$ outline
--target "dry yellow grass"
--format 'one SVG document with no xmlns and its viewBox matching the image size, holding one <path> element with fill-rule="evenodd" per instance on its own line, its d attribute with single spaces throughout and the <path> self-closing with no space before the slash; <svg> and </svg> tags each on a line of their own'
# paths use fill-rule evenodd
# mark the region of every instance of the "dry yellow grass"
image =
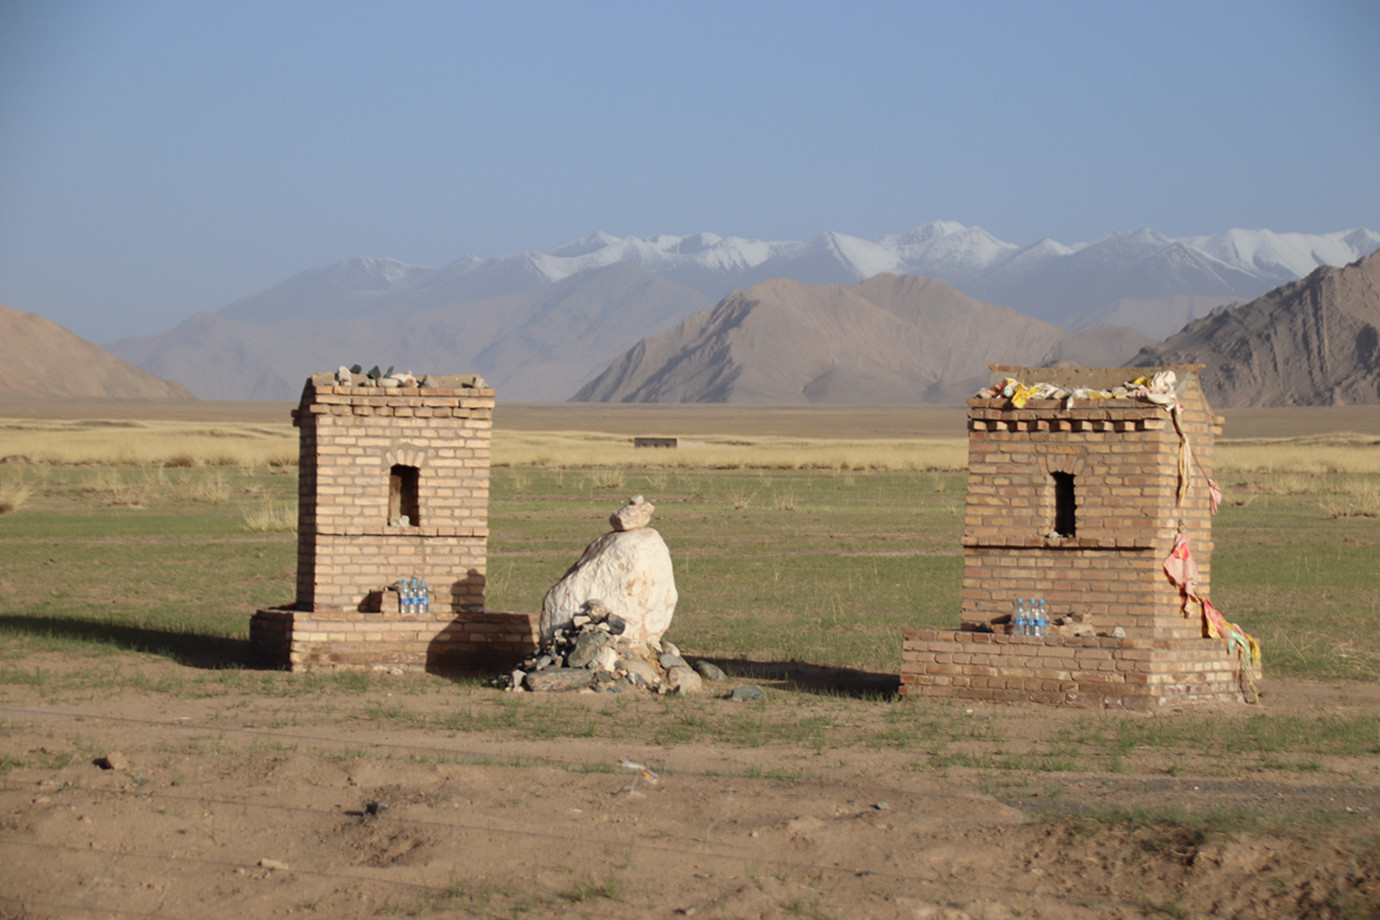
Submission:
<svg viewBox="0 0 1380 920">
<path fill-rule="evenodd" d="M 579 467 L 960 470 L 967 466 L 964 406 L 792 407 L 500 404 L 495 414 L 493 462 L 501 466 Z M 4 404 L 17 417 L 0 419 L 0 457 L 18 455 L 38 464 L 86 464 L 104 466 L 228 467 L 290 466 L 297 462 L 297 432 L 289 424 L 288 405 L 278 403 L 161 404 Z M 1227 428 L 1280 437 L 1225 438 L 1218 441 L 1217 471 L 1261 477 L 1280 473 L 1380 475 L 1380 407 L 1343 407 L 1339 409 L 1242 410 L 1228 417 Z M 705 442 L 675 450 L 632 447 L 633 435 L 673 435 Z M 1379 433 L 1327 433 L 1329 424 Z M 1304 426 L 1307 436 L 1286 437 L 1291 428 Z"/>
<path fill-rule="evenodd" d="M 1217 445 L 1216 461 L 1219 470 L 1243 473 L 1275 473 L 1284 472 L 1318 474 L 1380 474 L 1380 436 L 1349 433 L 1293 438 L 1220 440 Z"/>
<path fill-rule="evenodd" d="M 635 448 L 630 437 L 584 432 L 495 431 L 492 462 L 497 466 L 702 468 L 719 469 L 952 470 L 965 468 L 967 460 L 966 441 L 960 438 L 940 439 L 866 439 L 842 440 L 815 438 L 705 436 L 701 445 L 673 448 Z"/>
<path fill-rule="evenodd" d="M 761 406 L 670 404 L 506 404 L 500 401 L 493 414 L 496 432 L 542 431 L 585 431 L 627 436 L 730 437 L 786 437 L 841 440 L 963 438 L 966 427 L 966 405 L 864 406 Z"/>
<path fill-rule="evenodd" d="M 1234 439 L 1261 439 L 1302 438 L 1346 432 L 1356 432 L 1380 435 L 1380 405 L 1359 405 L 1355 406 L 1251 408 L 1224 410 L 1225 424 L 1224 435 Z"/>
<path fill-rule="evenodd" d="M 238 422 L 212 423 L 156 419 L 0 419 L 0 457 L 19 456 L 32 463 L 116 466 L 156 466 L 179 467 L 208 466 L 243 467 L 295 465 L 297 458 L 297 432 L 285 421 L 280 425 Z"/>
</svg>

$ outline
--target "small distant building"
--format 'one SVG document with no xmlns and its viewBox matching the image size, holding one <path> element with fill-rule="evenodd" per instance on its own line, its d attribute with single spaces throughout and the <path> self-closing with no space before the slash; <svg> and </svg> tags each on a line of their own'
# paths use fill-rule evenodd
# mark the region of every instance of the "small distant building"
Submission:
<svg viewBox="0 0 1380 920">
<path fill-rule="evenodd" d="M 901 678 L 903 695 L 1100 704 L 1142 709 L 1183 702 L 1251 700 L 1259 663 L 1223 637 L 1207 637 L 1201 605 L 1185 604 L 1185 594 L 1166 573 L 1165 560 L 1181 545 L 1197 565 L 1196 597 L 1208 598 L 1213 547 L 1210 490 L 1214 441 L 1223 423 L 1207 406 L 1196 365 L 1154 369 L 992 367 L 992 389 L 968 402 L 969 456 L 960 630 L 916 630 L 905 633 Z M 1051 622 L 1077 622 L 1083 635 L 1016 636 L 1008 633 L 1015 599 L 1045 598 Z M 1077 395 L 1111 392 L 1133 375 L 1172 371 L 1176 380 L 1171 396 L 1122 390 L 1113 399 Z M 1066 396 L 1014 400 L 993 392 L 1009 380 L 1048 383 Z"/>
<path fill-rule="evenodd" d="M 496 392 L 474 375 L 429 376 L 420 384 L 390 386 L 353 374 L 343 383 L 335 373 L 322 373 L 309 378 L 292 419 L 300 434 L 296 599 L 291 606 L 259 610 L 251 620 L 251 644 L 261 659 L 296 670 L 317 667 L 398 667 L 439 671 L 482 666 L 505 667 L 533 651 L 536 644 L 536 616 L 490 612 L 485 610 L 491 418 Z M 425 580 L 428 590 L 425 603 L 404 604 L 397 584 Z"/>
<path fill-rule="evenodd" d="M 633 440 L 635 448 L 668 448 L 672 449 L 679 448 L 703 446 L 705 442 L 703 440 L 689 439 L 671 436 L 636 436 Z"/>
</svg>

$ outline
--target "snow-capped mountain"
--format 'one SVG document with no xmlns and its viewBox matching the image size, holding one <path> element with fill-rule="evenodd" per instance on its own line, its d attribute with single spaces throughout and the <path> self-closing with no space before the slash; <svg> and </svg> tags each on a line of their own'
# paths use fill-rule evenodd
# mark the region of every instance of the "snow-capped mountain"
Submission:
<svg viewBox="0 0 1380 920">
<path fill-rule="evenodd" d="M 422 267 L 384 258 L 358 258 L 306 271 L 216 312 L 238 331 L 234 348 L 194 323 L 134 342 L 113 342 L 109 350 L 154 373 L 184 382 L 198 395 L 248 399 L 234 387 L 249 376 L 259 381 L 252 397 L 293 398 L 296 379 L 323 367 L 284 366 L 280 356 L 259 355 L 255 340 L 280 341 L 292 323 L 291 340 L 302 341 L 306 326 L 351 321 L 370 335 L 338 362 L 349 363 L 398 346 L 388 338 L 412 313 L 437 310 L 470 317 L 468 333 L 456 330 L 466 347 L 453 357 L 493 366 L 435 367 L 431 370 L 484 373 L 491 381 L 511 380 L 509 391 L 531 400 L 564 400 L 643 335 L 671 328 L 699 308 L 760 282 L 782 277 L 815 285 L 852 285 L 879 274 L 922 275 L 942 282 L 967 296 L 1076 331 L 1109 324 L 1129 326 L 1159 340 L 1223 303 L 1249 300 L 1324 265 L 1345 265 L 1380 248 L 1380 233 L 1363 228 L 1315 235 L 1234 229 L 1213 236 L 1174 238 L 1147 229 L 1069 245 L 1045 238 L 1024 247 L 1000 240 L 981 228 L 950 221 L 935 221 L 874 240 L 831 231 L 803 241 L 764 241 L 704 232 L 686 236 L 620 237 L 597 232 L 545 252 L 527 251 L 486 258 L 469 255 L 443 267 Z M 620 267 L 617 307 L 627 315 L 601 311 L 597 326 L 582 312 L 571 314 L 573 327 L 557 329 L 548 311 L 542 324 L 528 328 L 545 299 L 591 297 L 579 290 L 589 277 L 592 291 L 605 290 L 613 268 Z M 269 384 L 266 371 L 239 376 L 224 355 L 277 368 Z M 578 353 L 565 354 L 557 374 L 542 362 L 574 340 L 584 343 Z M 486 351 L 485 330 L 501 328 L 508 347 Z M 188 380 L 169 369 L 175 365 L 202 370 Z M 277 327 L 282 334 L 259 335 L 254 327 Z M 507 315 L 503 324 L 487 321 L 496 310 Z M 342 336 L 334 329 L 320 338 L 336 343 Z M 212 377 L 222 389 L 206 392 Z"/>
<path fill-rule="evenodd" d="M 1167 311 L 1170 328 L 1160 316 L 1162 303 L 1189 298 L 1208 305 L 1252 298 L 1323 265 L 1344 265 L 1380 248 L 1380 234 L 1363 228 L 1322 235 L 1234 229 L 1212 236 L 1171 238 L 1147 228 L 1071 245 L 1044 238 L 1024 247 L 997 239 L 983 229 L 949 221 L 934 221 L 905 232 L 871 239 L 830 231 L 805 241 L 763 241 L 703 232 L 689 236 L 617 237 L 599 231 L 546 252 L 525 251 L 483 259 L 470 255 L 442 268 L 422 268 L 387 259 L 352 259 L 329 268 L 313 269 L 217 312 L 228 318 L 258 323 L 290 315 L 301 318 L 347 317 L 393 308 L 399 295 L 413 306 L 436 306 L 526 293 L 593 269 L 626 262 L 698 290 L 712 300 L 761 281 L 782 276 L 814 284 L 852 284 L 880 273 L 917 274 L 939 280 L 970 296 L 1071 328 L 1095 326 L 1111 313 L 1138 320 L 1131 324 L 1150 335 L 1165 336 L 1182 325 L 1182 312 Z"/>
<path fill-rule="evenodd" d="M 1277 283 L 1285 283 L 1305 276 L 1322 265 L 1339 266 L 1348 264 L 1377 249 L 1377 233 L 1361 229 L 1321 235 L 1313 235 L 1232 229 L 1214 236 L 1187 238 L 1184 242 L 1229 264 L 1241 267 L 1251 266 L 1265 278 L 1278 279 Z"/>
<path fill-rule="evenodd" d="M 304 271 L 267 290 L 237 301 L 219 312 L 230 318 L 252 323 L 271 323 L 283 318 L 284 305 L 290 304 L 289 313 L 294 318 L 323 320 L 347 318 L 372 312 L 386 305 L 387 296 L 409 290 L 432 274 L 432 269 L 409 265 L 394 259 L 353 257 L 333 265 Z"/>
<path fill-rule="evenodd" d="M 908 273 L 919 274 L 939 280 L 977 277 L 996 264 L 1006 262 L 1027 251 L 1037 254 L 1046 252 L 1040 243 L 1023 250 L 1015 245 L 997 239 L 981 228 L 969 227 L 950 221 L 934 221 L 903 233 L 879 238 L 875 243 L 894 252 Z M 1071 251 L 1059 244 L 1053 244 L 1055 253 Z"/>
</svg>

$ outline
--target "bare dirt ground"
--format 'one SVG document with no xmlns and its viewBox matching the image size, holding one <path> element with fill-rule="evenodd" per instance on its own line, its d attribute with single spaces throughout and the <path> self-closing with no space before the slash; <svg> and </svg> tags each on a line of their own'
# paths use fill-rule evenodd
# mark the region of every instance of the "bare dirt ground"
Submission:
<svg viewBox="0 0 1380 920">
<path fill-rule="evenodd" d="M 1371 817 L 1380 813 L 1380 758 L 1319 757 L 1317 770 L 1222 773 L 1219 758 L 1175 755 L 1174 765 L 1140 764 L 1124 773 L 1042 773 L 929 767 L 912 749 L 772 743 L 750 748 L 708 743 L 611 742 L 589 739 L 515 740 L 513 733 L 422 730 L 350 715 L 398 703 L 385 679 L 358 693 L 173 695 L 132 691 L 52 693 L 53 681 L 80 664 L 51 653 L 24 658 L 21 667 L 49 674 L 48 687 L 0 684 L 0 918 L 457 916 L 935 918 L 1372 917 L 1380 910 L 1380 850 Z M 1373 713 L 1380 699 L 1374 685 L 1271 683 L 1261 703 L 1223 717 Z M 1010 749 L 1099 715 L 1085 710 L 1002 704 L 954 709 L 957 715 L 993 721 Z M 1149 822 L 1101 822 L 1087 816 L 1113 808 L 1179 809 L 1184 815 L 1248 812 L 1279 817 L 1284 829 L 1202 834 Z M 405 700 L 415 718 L 539 704 L 535 695 L 444 688 Z M 817 696 L 818 706 L 883 729 L 888 703 Z M 707 702 L 768 719 L 778 709 L 817 704 L 782 687 L 765 703 Z M 190 669 L 159 658 L 129 655 L 120 662 L 155 686 Z M 605 695 L 546 696 L 541 704 L 567 708 L 573 719 L 615 703 Z M 624 714 L 665 701 L 621 701 Z M 658 778 L 621 766 L 625 759 L 647 764 Z"/>
</svg>

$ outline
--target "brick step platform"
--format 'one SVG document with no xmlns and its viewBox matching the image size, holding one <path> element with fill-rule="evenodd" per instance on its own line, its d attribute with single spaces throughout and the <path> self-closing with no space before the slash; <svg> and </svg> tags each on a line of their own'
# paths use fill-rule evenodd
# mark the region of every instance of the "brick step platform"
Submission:
<svg viewBox="0 0 1380 920">
<path fill-rule="evenodd" d="M 259 609 L 251 618 L 251 649 L 259 662 L 293 671 L 338 668 L 398 668 L 439 673 L 470 671 L 505 671 L 534 652 L 538 644 L 538 615 L 489 611 L 479 612 L 411 614 L 332 611 L 300 611 L 286 607 Z"/>
<path fill-rule="evenodd" d="M 1158 639 L 1048 636 L 1039 638 L 967 631 L 917 630 L 904 632 L 900 693 L 906 698 L 943 697 L 995 701 L 1021 701 L 1145 709 L 1188 703 L 1253 702 L 1253 681 L 1261 676 L 1257 667 L 1245 667 L 1221 639 Z"/>
</svg>

